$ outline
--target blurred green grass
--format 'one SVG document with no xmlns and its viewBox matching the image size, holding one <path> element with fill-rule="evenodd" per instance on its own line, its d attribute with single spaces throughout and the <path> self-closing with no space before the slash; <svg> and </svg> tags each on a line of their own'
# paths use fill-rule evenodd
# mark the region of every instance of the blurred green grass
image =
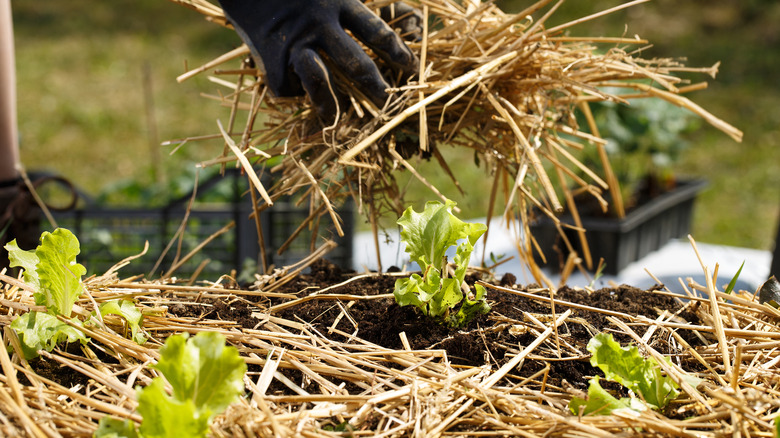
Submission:
<svg viewBox="0 0 780 438">
<path fill-rule="evenodd" d="M 236 46 L 240 42 L 233 32 L 205 21 L 200 14 L 167 1 L 153 0 L 114 0 L 107 2 L 84 0 L 46 0 L 38 2 L 13 2 L 16 45 L 19 119 L 23 163 L 29 170 L 40 169 L 58 171 L 95 196 L 106 188 L 138 181 L 142 184 L 170 186 L 168 179 L 186 178 L 197 161 L 215 156 L 215 144 L 195 143 L 186 145 L 173 157 L 167 156 L 172 147 L 159 147 L 160 141 L 216 132 L 216 118 L 226 118 L 228 112 L 202 98 L 200 92 L 214 92 L 214 87 L 201 76 L 179 85 L 175 77 L 186 71 L 185 64 L 196 67 Z"/>
<path fill-rule="evenodd" d="M 722 62 L 716 80 L 701 75 L 689 76 L 693 82 L 709 81 L 709 88 L 689 95 L 696 103 L 745 132 L 743 142 L 738 143 L 706 124 L 691 137 L 692 147 L 685 152 L 675 167 L 678 174 L 708 179 L 710 185 L 697 202 L 692 233 L 698 241 L 772 250 L 780 211 L 780 91 L 777 84 L 777 72 L 780 68 L 780 29 L 776 24 L 780 18 L 780 3 L 755 0 L 730 2 L 655 0 L 573 28 L 570 33 L 584 35 L 639 35 L 654 44 L 644 52 L 644 57 L 687 58 L 687 65 L 706 67 Z M 562 8 L 552 24 L 593 13 L 623 3 L 619 1 L 593 0 L 588 2 L 568 1 Z M 507 8 L 518 8 L 528 3 L 510 0 Z"/>
<path fill-rule="evenodd" d="M 195 162 L 216 156 L 223 149 L 220 141 L 191 142 L 170 158 L 170 147 L 159 147 L 160 141 L 216 132 L 216 120 L 228 118 L 228 110 L 200 96 L 201 92 L 214 93 L 215 87 L 202 76 L 180 84 L 174 80 L 189 67 L 196 67 L 238 45 L 236 34 L 206 21 L 197 13 L 163 0 L 113 0 L 107 3 L 91 0 L 40 0 L 33 2 L 13 2 L 17 57 L 20 130 L 24 165 L 29 169 L 49 169 L 61 173 L 94 195 L 109 187 L 137 183 L 159 188 L 153 193 L 171 191 L 171 181 L 190 181 Z M 657 0 L 572 29 L 572 35 L 639 35 L 655 44 L 644 56 L 687 57 L 689 65 L 708 66 L 722 60 L 721 72 L 709 89 L 690 95 L 698 103 L 746 133 L 741 145 L 707 125 L 692 138 L 694 145 L 675 166 L 680 174 L 707 178 L 711 184 L 697 205 L 693 233 L 697 241 L 765 249 L 772 249 L 780 205 L 780 177 L 777 164 L 780 154 L 780 92 L 776 84 L 776 73 L 780 67 L 780 29 L 775 25 L 780 17 L 780 5 L 762 1 L 723 2 Z M 429 163 L 423 163 L 423 172 L 462 206 L 465 217 L 484 216 L 491 182 L 482 169 L 472 170 L 473 157 L 469 152 L 446 150 L 446 154 L 467 193 L 463 197 L 448 185 L 448 178 Z M 622 3 L 616 0 L 568 1 L 552 19 L 555 24 Z M 144 97 L 144 71 L 148 72 L 157 137 L 150 140 L 147 105 L 151 101 Z M 421 203 L 433 196 L 414 182 L 409 188 L 410 200 Z M 506 7 L 515 8 L 531 3 L 525 0 Z M 113 202 L 127 202 L 119 196 Z"/>
</svg>

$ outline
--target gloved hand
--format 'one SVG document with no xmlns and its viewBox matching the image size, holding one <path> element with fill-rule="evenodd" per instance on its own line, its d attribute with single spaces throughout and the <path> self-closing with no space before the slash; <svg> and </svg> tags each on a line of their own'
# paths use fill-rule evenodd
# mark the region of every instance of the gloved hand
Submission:
<svg viewBox="0 0 780 438">
<path fill-rule="evenodd" d="M 388 97 L 385 90 L 388 86 L 377 66 L 345 29 L 349 31 L 392 67 L 410 77 L 418 70 L 418 62 L 415 56 L 396 33 L 380 18 L 358 0 L 220 0 L 223 9 L 239 35 L 263 64 L 267 83 L 273 93 L 279 97 L 309 95 L 321 118 L 329 124 L 334 120 L 337 110 L 344 111 L 344 96 L 335 86 L 328 66 L 334 65 L 380 108 Z M 403 30 L 414 24 L 407 20 L 400 25 Z"/>
<path fill-rule="evenodd" d="M 422 40 L 423 18 L 421 11 L 401 1 L 398 1 L 380 9 L 380 17 L 392 27 L 400 32 L 401 37 L 406 40 L 414 41 L 418 41 Z"/>
</svg>

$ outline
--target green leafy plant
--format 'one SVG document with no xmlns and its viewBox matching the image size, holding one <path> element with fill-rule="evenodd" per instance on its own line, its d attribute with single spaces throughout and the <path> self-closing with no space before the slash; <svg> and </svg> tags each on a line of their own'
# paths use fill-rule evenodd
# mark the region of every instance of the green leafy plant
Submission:
<svg viewBox="0 0 780 438">
<path fill-rule="evenodd" d="M 675 187 L 676 181 L 671 168 L 690 145 L 686 138 L 700 126 L 700 119 L 689 111 L 661 99 L 633 99 L 627 104 L 608 101 L 594 103 L 590 105 L 599 134 L 607 141 L 606 148 L 612 168 L 621 188 L 621 195 L 628 209 L 640 202 L 643 196 L 653 197 Z M 580 159 L 590 169 L 601 175 L 606 174 L 601 159 L 595 151 L 590 150 Z M 588 126 L 585 117 L 578 117 L 579 126 Z M 621 94 L 619 89 L 607 88 L 607 92 Z"/>
<path fill-rule="evenodd" d="M 577 414 L 581 411 L 583 415 L 607 415 L 615 410 L 623 409 L 627 409 L 640 412 L 646 409 L 645 405 L 635 398 L 622 398 L 618 399 L 602 387 L 599 382 L 600 380 L 598 375 L 589 381 L 589 386 L 586 400 L 576 397 L 572 398 L 569 407 L 572 413 Z"/>
<path fill-rule="evenodd" d="M 592 366 L 600 368 L 604 373 L 606 379 L 619 383 L 640 397 L 644 403 L 634 398 L 617 398 L 601 387 L 598 377 L 591 378 L 587 400 L 575 396 L 568 405 L 573 414 L 593 414 L 606 415 L 616 409 L 628 408 L 639 412 L 648 406 L 653 409 L 663 409 L 680 394 L 679 387 L 675 381 L 662 374 L 659 364 L 652 358 L 643 358 L 636 347 L 623 347 L 613 339 L 611 334 L 602 333 L 590 339 L 587 348 L 592 354 L 590 362 Z M 685 375 L 688 383 L 695 387 L 700 383 L 700 379 Z"/>
<path fill-rule="evenodd" d="M 81 331 L 71 325 L 81 326 L 81 321 L 76 318 L 70 318 L 74 304 L 83 291 L 81 277 L 87 271 L 82 265 L 76 262 L 76 257 L 80 251 L 79 243 L 75 236 L 67 229 L 60 228 L 51 233 L 44 232 L 41 237 L 41 244 L 34 250 L 21 250 L 14 239 L 5 246 L 9 254 L 10 266 L 23 268 L 23 280 L 35 289 L 34 297 L 36 304 L 46 306 L 47 313 L 31 311 L 15 319 L 10 325 L 19 335 L 24 355 L 28 360 L 37 357 L 39 349 L 50 351 L 61 341 L 71 342 L 80 341 L 85 344 L 89 341 Z M 69 319 L 70 324 L 60 320 L 58 316 Z"/>
<path fill-rule="evenodd" d="M 71 315 L 73 304 L 83 292 L 83 288 L 80 277 L 86 273 L 84 266 L 76 262 L 76 257 L 80 252 L 79 243 L 73 233 L 66 229 L 60 228 L 51 233 L 45 231 L 41 237 L 41 244 L 34 250 L 26 251 L 19 249 L 15 239 L 5 246 L 9 253 L 11 267 L 20 267 L 24 269 L 23 278 L 29 284 L 35 287 L 37 291 L 34 295 L 36 304 L 46 306 L 49 312 L 67 317 Z"/>
<path fill-rule="evenodd" d="M 247 368 L 236 347 L 226 346 L 224 335 L 213 332 L 202 332 L 191 338 L 185 333 L 169 337 L 160 351 L 160 361 L 153 367 L 163 375 L 155 378 L 144 388 L 137 388 L 138 411 L 144 420 L 138 428 L 134 422 L 107 417 L 102 418 L 94 436 L 99 438 L 168 437 L 206 437 L 212 419 L 221 413 L 244 392 L 243 378 Z M 172 389 L 170 396 L 165 390 L 166 381 Z"/>
<path fill-rule="evenodd" d="M 472 300 L 470 291 L 464 296 L 462 289 L 469 290 L 464 281 L 470 257 L 476 242 L 486 230 L 486 226 L 482 224 L 463 222 L 452 213 L 455 202 L 448 200 L 444 204 L 434 201 L 427 203 L 423 212 L 418 213 L 410 206 L 397 222 L 402 227 L 401 240 L 406 243 L 406 249 L 412 261 L 416 262 L 421 269 L 423 275 L 413 274 L 408 278 L 398 279 L 395 284 L 394 295 L 397 303 L 402 306 L 414 305 L 426 315 L 453 327 L 463 327 L 477 315 L 489 312 L 490 308 L 486 301 L 486 290 L 478 284 Z M 453 276 L 449 275 L 446 251 L 457 244 L 453 261 L 455 265 Z"/>
<path fill-rule="evenodd" d="M 137 309 L 132 301 L 128 300 L 111 300 L 101 304 L 99 308 L 102 317 L 109 314 L 113 314 L 121 317 L 126 320 L 131 332 L 132 339 L 140 345 L 146 342 L 146 338 L 140 330 L 142 325 L 143 317 L 142 313 Z"/>
<path fill-rule="evenodd" d="M 34 250 L 21 250 L 15 240 L 8 243 L 5 247 L 9 254 L 10 267 L 21 267 L 23 280 L 35 290 L 34 297 L 36 304 L 46 307 L 46 312 L 31 311 L 20 316 L 12 322 L 11 326 L 19 336 L 23 354 L 29 360 L 37 357 L 39 350 L 51 351 L 61 342 L 74 342 L 79 341 L 85 344 L 90 341 L 79 328 L 84 324 L 80 319 L 71 316 L 74 305 L 84 290 L 81 278 L 86 272 L 85 267 L 76 262 L 76 257 L 80 252 L 79 240 L 67 229 L 59 228 L 52 232 L 44 232 L 41 237 L 41 244 Z M 120 301 L 104 302 L 100 307 L 101 315 L 116 314 L 127 320 L 134 340 L 142 344 L 146 338 L 139 332 L 143 317 L 130 300 Z"/>
<path fill-rule="evenodd" d="M 39 356 L 38 350 L 52 351 L 59 344 L 63 342 L 70 343 L 79 341 L 85 345 L 89 340 L 82 331 L 67 323 L 62 321 L 54 314 L 32 311 L 18 317 L 11 323 L 11 327 L 19 336 L 22 352 L 26 360 L 30 360 Z M 68 320 L 76 326 L 81 326 L 81 321 L 76 318 Z"/>
<path fill-rule="evenodd" d="M 633 99 L 629 105 L 612 102 L 600 102 L 594 107 L 593 112 L 601 133 L 608 142 L 608 148 L 613 152 L 629 159 L 626 163 L 631 166 L 626 172 L 648 171 L 646 158 L 651 158 L 652 171 L 663 171 L 668 169 L 671 165 L 689 145 L 685 138 L 685 134 L 695 131 L 700 125 L 700 120 L 691 112 L 661 99 Z"/>
</svg>

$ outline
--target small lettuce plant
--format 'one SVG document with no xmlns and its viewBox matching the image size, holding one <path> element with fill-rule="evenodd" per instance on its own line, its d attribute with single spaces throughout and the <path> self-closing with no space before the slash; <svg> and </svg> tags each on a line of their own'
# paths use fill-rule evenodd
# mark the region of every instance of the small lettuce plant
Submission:
<svg viewBox="0 0 780 438">
<path fill-rule="evenodd" d="M 600 385 L 598 376 L 591 378 L 587 399 L 575 397 L 570 401 L 569 407 L 572 413 L 586 415 L 608 415 L 615 410 L 627 409 L 640 412 L 648 408 L 659 410 L 666 408 L 670 402 L 680 395 L 679 386 L 673 379 L 662 374 L 660 365 L 652 357 L 646 358 L 642 357 L 635 346 L 625 348 L 616 342 L 611 334 L 599 333 L 588 342 L 587 349 L 592 355 L 590 361 L 592 366 L 600 368 L 604 373 L 607 380 L 616 382 L 631 390 L 631 393 L 642 398 L 631 397 L 618 399 Z M 694 389 L 702 380 L 684 373 L 682 376 Z"/>
<path fill-rule="evenodd" d="M 224 335 L 213 332 L 201 332 L 192 338 L 186 333 L 170 336 L 160 350 L 160 361 L 152 367 L 162 375 L 153 379 L 145 388 L 137 387 L 136 394 L 138 405 L 137 411 L 143 417 L 140 426 L 129 420 L 121 420 L 108 416 L 102 417 L 94 438 L 175 438 L 179 437 L 204 438 L 208 435 L 210 424 L 214 417 L 225 411 L 229 405 L 238 400 L 244 393 L 243 379 L 247 368 L 236 347 L 227 345 Z M 165 387 L 170 386 L 170 395 Z"/>
<path fill-rule="evenodd" d="M 61 228 L 51 233 L 45 231 L 41 237 L 41 244 L 34 250 L 25 251 L 20 249 L 14 239 L 5 246 L 9 254 L 10 266 L 23 268 L 22 279 L 35 290 L 34 294 L 35 304 L 47 307 L 45 312 L 30 311 L 16 318 L 11 324 L 20 339 L 23 352 L 27 360 L 37 357 L 37 350 L 51 351 L 58 343 L 79 341 L 85 344 L 89 341 L 81 331 L 73 326 L 82 326 L 81 321 L 71 316 L 73 306 L 84 290 L 80 279 L 86 272 L 84 266 L 76 262 L 76 257 L 80 251 L 79 242 L 69 230 Z M 73 325 L 60 320 L 58 316 L 68 319 Z"/>
<path fill-rule="evenodd" d="M 69 343 L 78 341 L 86 345 L 90 341 L 78 327 L 82 327 L 84 323 L 72 315 L 74 304 L 85 291 L 81 279 L 86 272 L 86 268 L 75 260 L 80 251 L 79 240 L 67 229 L 59 228 L 51 232 L 43 232 L 37 249 L 31 250 L 21 250 L 14 239 L 5 246 L 9 256 L 10 266 L 22 268 L 22 280 L 34 290 L 34 298 L 36 305 L 45 306 L 46 312 L 30 311 L 18 317 L 10 324 L 19 337 L 23 354 L 29 360 L 37 357 L 40 350 L 51 351 L 60 343 L 65 342 Z M 140 344 L 145 342 L 145 337 L 139 332 L 143 317 L 130 300 L 111 300 L 103 303 L 100 308 L 101 315 L 114 314 L 124 318 L 132 330 L 133 339 Z M 90 317 L 89 323 L 95 323 Z"/>
<path fill-rule="evenodd" d="M 444 204 L 434 201 L 428 202 L 422 212 L 418 213 L 410 206 L 397 222 L 402 228 L 400 236 L 412 261 L 417 263 L 421 270 L 421 275 L 415 273 L 408 278 L 398 279 L 395 284 L 394 295 L 397 303 L 402 306 L 414 305 L 426 315 L 444 324 L 454 327 L 465 327 L 476 315 L 488 313 L 490 308 L 486 301 L 486 290 L 478 284 L 473 295 L 464 281 L 470 257 L 476 242 L 487 230 L 484 224 L 462 222 L 452 212 L 455 202 L 448 200 Z M 447 250 L 456 245 L 454 259 L 454 274 L 449 276 Z"/>
</svg>

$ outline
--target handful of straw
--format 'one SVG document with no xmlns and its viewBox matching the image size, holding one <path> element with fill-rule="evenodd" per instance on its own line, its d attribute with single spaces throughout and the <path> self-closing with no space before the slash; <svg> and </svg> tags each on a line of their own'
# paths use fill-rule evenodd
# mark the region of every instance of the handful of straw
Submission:
<svg viewBox="0 0 780 438">
<path fill-rule="evenodd" d="M 340 234 L 336 206 L 351 196 L 378 234 L 377 218 L 384 214 L 400 215 L 406 204 L 394 174 L 404 168 L 429 187 L 434 195 L 444 200 L 448 190 L 432 186 L 410 161 L 411 156 L 432 157 L 459 188 L 457 178 L 439 150 L 446 147 L 471 148 L 494 180 L 488 217 L 493 215 L 496 202 L 502 195 L 506 217 L 519 217 L 518 248 L 536 276 L 532 255 L 535 243 L 528 229 L 530 208 L 552 217 L 566 207 L 577 217 L 571 189 L 586 190 L 605 204 L 601 194 L 608 190 L 619 205 L 619 189 L 588 106 L 590 102 L 609 101 L 625 103 L 634 98 L 660 98 L 691 111 L 739 142 L 743 134 L 683 96 L 685 92 L 704 88 L 707 84 L 688 84 L 675 74 L 682 72 L 699 72 L 715 76 L 718 68 L 690 68 L 670 59 L 641 59 L 641 48 L 649 43 L 639 38 L 570 36 L 569 30 L 577 24 L 647 1 L 638 0 L 557 26 L 547 27 L 548 20 L 564 1 L 540 0 L 518 14 L 507 14 L 490 1 L 420 0 L 412 2 L 424 15 L 423 39 L 409 44 L 421 61 L 419 74 L 408 83 L 391 89 L 391 97 L 381 109 L 375 106 L 344 78 L 336 77 L 337 85 L 350 96 L 351 106 L 342 110 L 335 125 L 322 127 L 307 98 L 273 98 L 259 73 L 246 58 L 250 51 L 244 46 L 178 78 L 182 80 L 210 69 L 219 77 L 213 80 L 229 88 L 230 93 L 213 97 L 233 109 L 228 125 L 219 133 L 226 145 L 221 156 L 202 165 L 237 163 L 246 170 L 255 189 L 252 194 L 258 214 L 280 197 L 291 195 L 309 206 L 311 214 L 301 227 L 315 227 L 321 215 L 330 215 Z M 600 176 L 576 159 L 577 149 L 597 148 L 606 174 Z M 198 10 L 214 22 L 226 23 L 220 9 L 205 0 L 172 0 Z M 266 189 L 256 175 L 266 169 L 272 173 L 275 183 Z M 388 5 L 388 0 L 367 1 L 371 9 Z M 589 126 L 577 126 L 576 113 L 584 114 Z M 241 59 L 240 68 L 220 66 L 236 58 Z"/>
</svg>

